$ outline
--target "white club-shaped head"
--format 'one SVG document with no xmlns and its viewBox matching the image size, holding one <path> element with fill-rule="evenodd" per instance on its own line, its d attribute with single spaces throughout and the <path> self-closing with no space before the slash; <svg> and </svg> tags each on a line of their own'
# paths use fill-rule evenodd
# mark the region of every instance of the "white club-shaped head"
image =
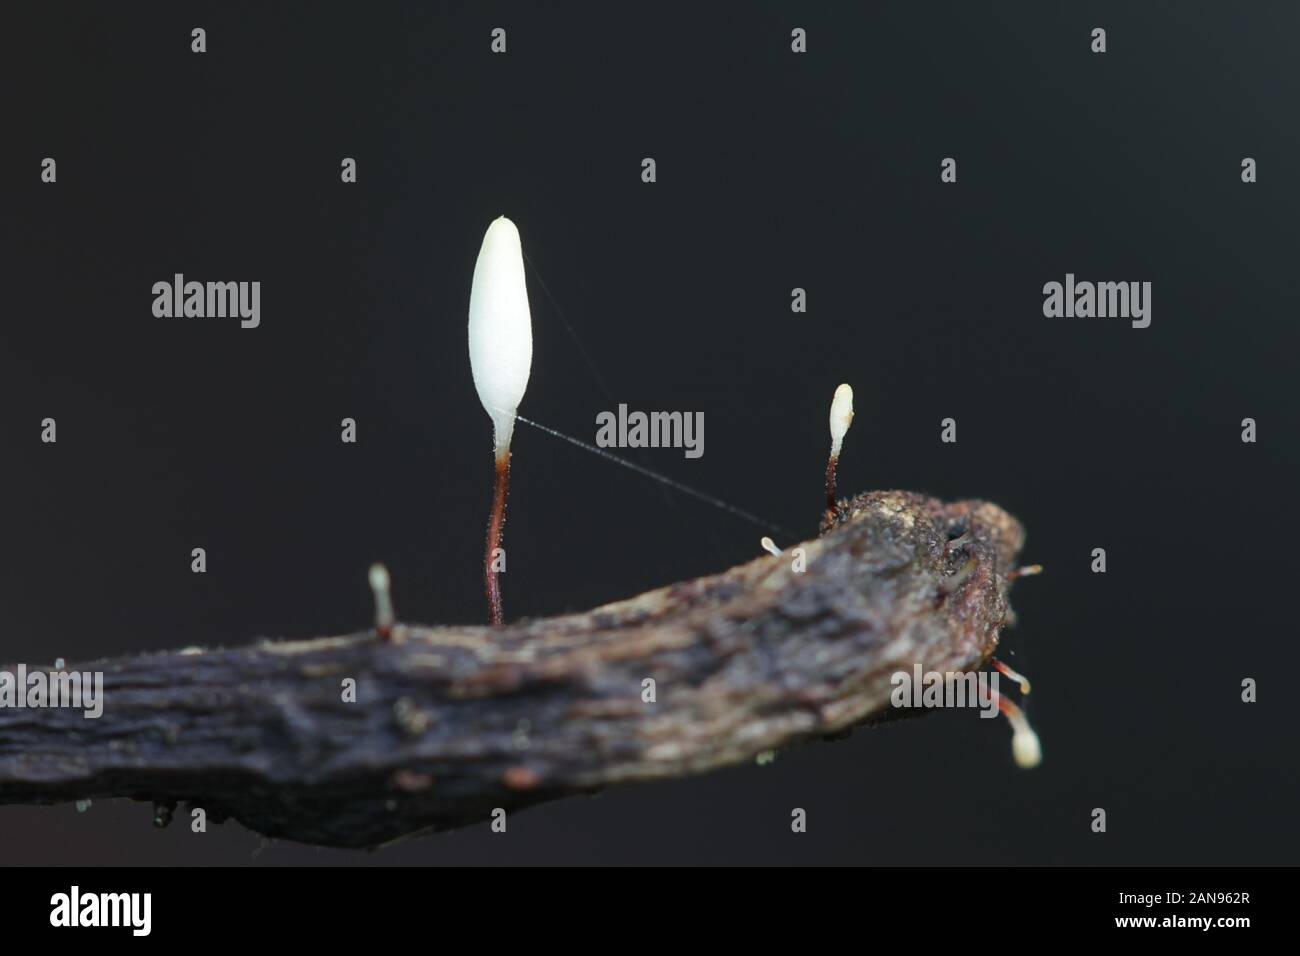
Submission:
<svg viewBox="0 0 1300 956">
<path fill-rule="evenodd" d="M 532 353 L 531 322 L 520 237 L 514 222 L 503 216 L 493 221 L 485 234 L 473 274 L 468 317 L 468 345 L 473 379 L 480 400 L 493 422 L 496 457 L 503 460 L 508 454 L 518 406 L 524 394 L 530 373 Z"/>
<path fill-rule="evenodd" d="M 1041 743 L 1036 733 L 1030 727 L 1026 726 L 1015 730 L 1012 741 L 1013 755 L 1016 764 L 1023 769 L 1031 769 L 1038 766 L 1042 759 Z"/>
<path fill-rule="evenodd" d="M 840 384 L 834 394 L 829 417 L 829 423 L 832 442 L 830 456 L 837 459 L 841 450 L 843 439 L 853 419 L 853 390 L 848 384 Z"/>
</svg>

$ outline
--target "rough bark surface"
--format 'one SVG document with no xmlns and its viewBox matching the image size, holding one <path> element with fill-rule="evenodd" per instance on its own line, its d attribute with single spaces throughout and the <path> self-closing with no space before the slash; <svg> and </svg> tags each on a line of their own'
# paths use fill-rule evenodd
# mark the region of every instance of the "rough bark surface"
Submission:
<svg viewBox="0 0 1300 956">
<path fill-rule="evenodd" d="M 580 614 L 517 622 L 502 628 L 401 626 L 391 642 L 366 632 L 340 637 L 209 650 L 193 649 L 69 665 L 68 670 L 104 671 L 104 715 L 87 720 L 78 709 L 0 709 L 0 803 L 39 803 L 112 796 L 202 806 L 212 821 L 232 817 L 262 834 L 321 845 L 370 846 L 424 830 L 488 821 L 491 812 L 626 782 L 700 773 L 889 714 L 890 675 L 920 662 L 927 671 L 976 670 L 992 654 L 1009 615 L 1008 576 L 1024 536 L 1017 521 L 984 501 L 947 504 L 907 492 L 873 492 L 840 503 L 817 539 L 802 543 L 806 571 L 793 571 L 796 551 L 757 559 L 718 575 L 683 582 Z M 342 702 L 341 681 L 355 678 L 357 703 Z M 643 702 L 643 680 L 654 679 L 656 702 Z"/>
</svg>

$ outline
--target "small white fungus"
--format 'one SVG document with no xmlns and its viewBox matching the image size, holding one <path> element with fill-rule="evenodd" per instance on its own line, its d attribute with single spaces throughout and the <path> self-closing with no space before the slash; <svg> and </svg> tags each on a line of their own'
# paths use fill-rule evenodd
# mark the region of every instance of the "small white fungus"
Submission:
<svg viewBox="0 0 1300 956">
<path fill-rule="evenodd" d="M 1036 733 L 1028 726 L 1014 730 L 1012 740 L 1013 756 L 1016 763 L 1021 768 L 1030 769 L 1040 765 L 1042 758 L 1042 753 L 1040 741 Z"/>
<path fill-rule="evenodd" d="M 853 419 L 853 390 L 848 384 L 841 384 L 835 391 L 830 411 L 829 421 L 832 444 L 830 454 L 832 458 L 838 458 L 841 448 L 843 439 Z"/>
</svg>

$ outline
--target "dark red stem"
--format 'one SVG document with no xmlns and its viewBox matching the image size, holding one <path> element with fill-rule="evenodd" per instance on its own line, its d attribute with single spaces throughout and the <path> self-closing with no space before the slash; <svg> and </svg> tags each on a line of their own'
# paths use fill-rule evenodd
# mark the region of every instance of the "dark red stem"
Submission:
<svg viewBox="0 0 1300 956">
<path fill-rule="evenodd" d="M 828 514 L 834 515 L 836 508 L 836 488 L 837 456 L 830 456 L 828 460 L 826 471 L 826 499 Z"/>
<path fill-rule="evenodd" d="M 498 572 L 493 570 L 493 552 L 500 547 L 503 534 L 509 479 L 510 457 L 508 451 L 505 456 L 496 460 L 496 474 L 492 507 L 489 520 L 484 563 L 484 576 L 486 593 L 488 601 L 490 622 L 493 626 L 502 626 L 504 619 Z"/>
</svg>

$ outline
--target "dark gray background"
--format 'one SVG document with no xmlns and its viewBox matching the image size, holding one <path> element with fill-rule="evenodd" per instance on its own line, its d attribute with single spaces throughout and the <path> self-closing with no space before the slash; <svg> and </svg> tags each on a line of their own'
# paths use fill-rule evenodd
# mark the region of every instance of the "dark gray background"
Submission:
<svg viewBox="0 0 1300 956">
<path fill-rule="evenodd" d="M 7 7 L 1 32 L 4 299 L 0 336 L 0 448 L 4 448 L 0 660 L 35 662 L 348 631 L 369 623 L 368 563 L 387 562 L 403 617 L 433 624 L 484 620 L 479 566 L 491 475 L 491 429 L 470 382 L 464 327 L 471 271 L 485 225 L 502 212 L 518 222 L 530 260 L 536 359 L 521 413 L 590 440 L 595 412 L 615 406 L 705 411 L 705 457 L 646 451 L 641 462 L 811 536 L 819 514 L 828 400 L 839 381 L 853 383 L 858 413 L 842 462 L 842 490 L 894 487 L 999 501 L 1030 529 L 1026 558 L 1048 569 L 1013 591 L 1021 622 L 1003 646 L 1036 683 L 1031 709 L 1047 755 L 1034 773 L 1013 767 L 1006 725 L 955 711 L 785 753 L 775 763 L 556 803 L 513 816 L 504 838 L 481 826 L 366 854 L 270 844 L 237 826 L 153 831 L 146 804 L 0 808 L 0 861 L 20 863 L 433 863 L 438 862 L 1285 863 L 1297 860 L 1295 555 L 1296 419 L 1297 8 L 1293 3 L 1199 4 L 644 4 L 278 5 L 225 3 Z M 762 531 L 524 426 L 517 433 L 505 600 L 510 617 L 580 609 L 752 558 Z M 262 326 L 152 317 L 150 285 L 179 271 L 196 280 L 262 280 Z M 1043 318 L 1041 286 L 1069 271 L 1085 279 L 1153 282 L 1153 324 Z M 489 30 L 508 28 L 509 54 L 489 55 Z M 941 157 L 958 158 L 959 184 L 939 184 Z M 359 445 L 339 443 L 341 417 L 359 420 Z M 339 183 L 341 157 L 358 158 L 360 183 Z M 789 53 L 791 27 L 808 29 L 810 53 Z M 793 286 L 809 289 L 809 314 L 789 313 Z M 1260 703 L 1239 702 L 1242 677 L 1260 680 Z M 1092 27 L 1108 28 L 1109 53 L 1088 52 Z M 38 442 L 43 417 L 58 418 L 58 445 Z M 959 419 L 959 444 L 939 443 L 944 416 Z M 58 185 L 39 183 L 42 157 L 58 159 Z M 808 809 L 808 834 L 789 833 L 792 806 Z M 1259 420 L 1259 444 L 1239 442 L 1242 417 Z M 548 285 L 582 343 L 571 338 L 537 279 Z M 189 573 L 193 546 L 208 548 L 209 573 Z M 1241 157 L 1259 160 L 1259 183 L 1240 183 Z M 191 27 L 208 29 L 208 53 L 189 53 Z M 657 158 L 659 183 L 640 183 L 641 157 Z M 1092 548 L 1107 548 L 1109 573 L 1089 573 Z M 1109 833 L 1088 830 L 1095 806 L 1108 809 Z"/>
</svg>

